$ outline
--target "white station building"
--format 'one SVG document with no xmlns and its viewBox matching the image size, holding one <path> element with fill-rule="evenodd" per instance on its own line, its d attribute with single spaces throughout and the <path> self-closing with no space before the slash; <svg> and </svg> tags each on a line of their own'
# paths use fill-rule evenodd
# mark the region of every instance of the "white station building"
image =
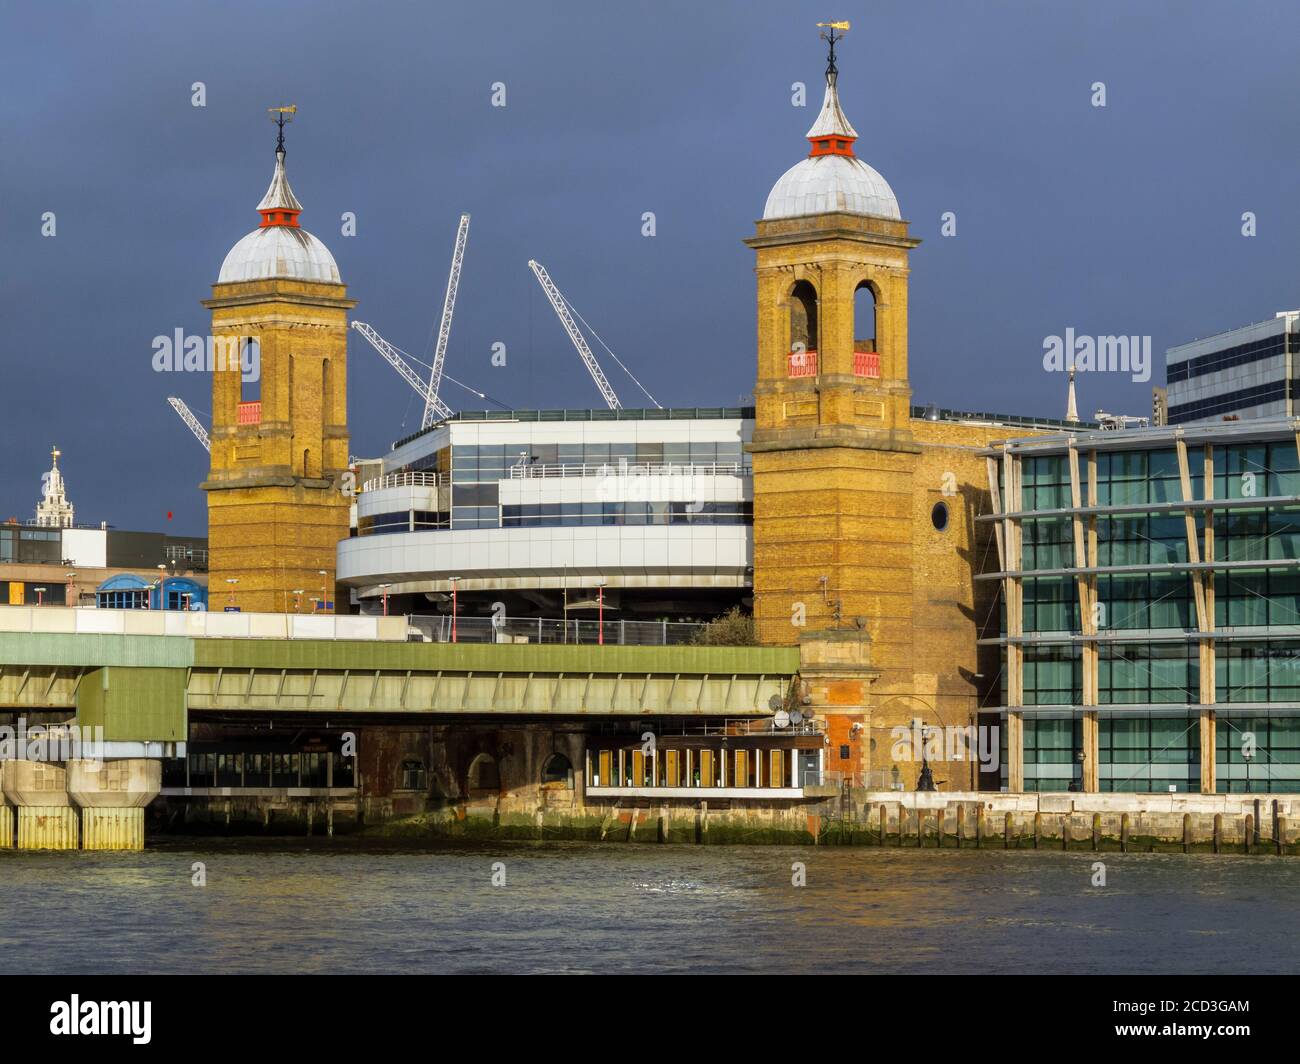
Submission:
<svg viewBox="0 0 1300 1064">
<path fill-rule="evenodd" d="M 464 412 L 396 443 L 382 462 L 382 473 L 359 485 L 354 535 L 339 545 L 337 573 L 340 594 L 349 593 L 361 611 L 416 614 L 449 613 L 454 584 L 459 616 L 488 616 L 501 603 L 510 617 L 556 617 L 600 603 L 610 616 L 631 619 L 707 619 L 749 599 L 752 569 L 752 471 L 744 449 L 754 426 L 750 408 L 659 410 L 561 410 Z"/>
</svg>

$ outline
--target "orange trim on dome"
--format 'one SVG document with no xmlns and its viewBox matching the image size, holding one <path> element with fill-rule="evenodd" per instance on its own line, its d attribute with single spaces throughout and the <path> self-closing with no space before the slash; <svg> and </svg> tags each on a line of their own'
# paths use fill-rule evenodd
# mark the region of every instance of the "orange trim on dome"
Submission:
<svg viewBox="0 0 1300 1064">
<path fill-rule="evenodd" d="M 302 212 L 298 210 L 273 209 L 259 211 L 263 218 L 258 228 L 279 226 L 299 228 L 298 215 Z"/>
<path fill-rule="evenodd" d="M 840 155 L 850 157 L 854 156 L 852 145 L 856 137 L 850 137 L 840 134 L 809 138 L 812 148 L 809 158 L 830 155 Z"/>
</svg>

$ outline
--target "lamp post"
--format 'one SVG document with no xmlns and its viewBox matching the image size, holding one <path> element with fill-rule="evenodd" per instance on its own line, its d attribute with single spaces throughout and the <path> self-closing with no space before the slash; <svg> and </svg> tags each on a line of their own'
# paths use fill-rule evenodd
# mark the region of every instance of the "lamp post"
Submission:
<svg viewBox="0 0 1300 1064">
<path fill-rule="evenodd" d="M 598 593 L 598 645 L 603 645 L 604 641 L 603 636 L 603 591 L 607 581 L 602 580 L 597 583 Z"/>
<path fill-rule="evenodd" d="M 322 612 L 326 612 L 328 608 L 328 571 L 324 570 L 318 570 L 318 574 L 322 576 L 322 595 L 321 604 Z"/>
<path fill-rule="evenodd" d="M 304 594 L 304 589 L 294 589 L 292 593 L 295 597 L 294 608 L 294 614 L 300 613 L 301 596 Z"/>
<path fill-rule="evenodd" d="M 160 609 L 166 610 L 165 585 L 165 581 L 167 572 L 167 568 L 165 564 L 159 563 L 157 567 L 160 572 L 159 582 L 160 598 Z"/>
<path fill-rule="evenodd" d="M 383 616 L 388 617 L 388 589 L 392 586 L 391 583 L 384 583 L 380 585 L 383 592 L 382 598 L 383 608 Z"/>
<path fill-rule="evenodd" d="M 452 616 L 451 639 L 452 643 L 457 643 L 457 621 L 458 599 L 457 599 L 459 576 L 450 576 L 449 580 L 452 592 Z"/>
<path fill-rule="evenodd" d="M 47 591 L 47 587 L 43 586 L 36 586 L 34 589 L 38 596 L 38 606 L 43 606 L 43 594 Z"/>
<path fill-rule="evenodd" d="M 225 581 L 229 587 L 229 605 L 232 609 L 235 604 L 235 600 L 234 596 L 235 590 L 234 585 L 236 585 L 240 582 L 238 578 L 226 578 Z"/>
<path fill-rule="evenodd" d="M 75 579 L 76 575 L 75 571 L 70 571 L 65 574 L 67 582 L 67 589 L 65 593 L 65 605 L 75 605 L 76 594 L 75 587 Z"/>
</svg>

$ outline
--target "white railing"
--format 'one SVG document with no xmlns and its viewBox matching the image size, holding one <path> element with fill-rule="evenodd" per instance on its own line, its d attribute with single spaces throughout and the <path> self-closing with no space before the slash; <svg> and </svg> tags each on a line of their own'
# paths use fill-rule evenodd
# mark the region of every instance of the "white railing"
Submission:
<svg viewBox="0 0 1300 1064">
<path fill-rule="evenodd" d="M 463 617 L 456 618 L 456 643 L 518 643 L 600 645 L 602 638 L 602 625 L 598 620 L 500 617 Z M 608 620 L 603 623 L 603 645 L 689 645 L 705 626 L 700 623 L 658 621 Z M 412 628 L 418 629 L 427 642 L 452 642 L 452 619 L 450 615 L 410 615 L 408 620 Z"/>
<path fill-rule="evenodd" d="M 447 473 L 405 472 L 385 475 L 365 482 L 361 490 L 365 492 L 397 487 L 433 487 L 444 486 L 450 483 L 450 478 Z"/>
<path fill-rule="evenodd" d="M 684 476 L 707 475 L 752 476 L 752 468 L 740 462 L 710 463 L 645 463 L 547 464 L 515 465 L 510 468 L 510 479 L 581 477 L 634 476 Z"/>
<path fill-rule="evenodd" d="M 406 641 L 408 628 L 403 617 L 356 616 L 325 614 L 282 614 L 130 609 L 103 609 L 88 607 L 40 606 L 0 606 L 0 633 L 16 633 L 172 636 L 195 638 L 250 638 L 386 641 Z"/>
</svg>

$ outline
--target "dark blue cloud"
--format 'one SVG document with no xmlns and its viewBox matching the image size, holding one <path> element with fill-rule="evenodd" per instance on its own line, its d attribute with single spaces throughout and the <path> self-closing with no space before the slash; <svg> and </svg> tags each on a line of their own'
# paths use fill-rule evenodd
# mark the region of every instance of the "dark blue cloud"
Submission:
<svg viewBox="0 0 1300 1064">
<path fill-rule="evenodd" d="M 812 23 L 827 15 L 855 22 L 842 51 L 841 95 L 860 136 L 859 153 L 888 178 L 923 245 L 912 256 L 911 369 L 916 400 L 987 410 L 1060 414 L 1065 386 L 1040 370 L 1043 336 L 1059 332 L 1152 334 L 1156 349 L 1298 306 L 1294 42 L 1300 13 L 1272 3 L 848 3 L 825 13 L 774 0 L 722 3 L 39 3 L 23 0 L 0 11 L 0 419 L 0 516 L 30 517 L 50 443 L 60 444 L 78 518 L 130 527 L 204 529 L 204 455 L 163 400 L 171 392 L 209 411 L 205 378 L 162 379 L 149 369 L 152 336 L 207 328 L 204 299 L 228 248 L 250 229 L 271 171 L 273 135 L 263 109 L 282 100 L 301 107 L 289 138 L 289 171 L 309 228 L 333 250 L 363 320 L 422 358 L 438 311 L 458 213 L 474 215 L 447 370 L 515 406 L 592 406 L 599 399 L 525 264 L 537 257 L 594 327 L 665 405 L 733 405 L 753 387 L 755 320 L 751 253 L 743 246 L 773 181 L 804 152 L 824 57 Z M 418 423 L 419 405 L 394 373 L 354 336 L 349 372 L 353 451 L 373 455 Z M 1117 377 L 1080 380 L 1081 407 L 1146 412 L 1150 388 Z M 790 106 L 792 81 L 810 85 L 810 110 Z M 41 212 L 57 212 L 58 237 L 40 237 Z M 958 236 L 939 236 L 942 212 L 957 212 Z M 1260 235 L 1242 238 L 1240 215 L 1255 211 Z M 339 235 L 342 212 L 357 212 L 358 236 Z M 1093 82 L 1107 83 L 1108 107 L 1089 106 Z M 507 84 L 508 107 L 488 105 L 494 81 Z M 192 82 L 207 84 L 207 108 L 190 106 Z M 658 236 L 640 236 L 642 212 L 656 212 Z M 489 365 L 495 341 L 507 343 L 507 368 Z M 637 389 L 607 365 L 628 406 Z"/>
</svg>

